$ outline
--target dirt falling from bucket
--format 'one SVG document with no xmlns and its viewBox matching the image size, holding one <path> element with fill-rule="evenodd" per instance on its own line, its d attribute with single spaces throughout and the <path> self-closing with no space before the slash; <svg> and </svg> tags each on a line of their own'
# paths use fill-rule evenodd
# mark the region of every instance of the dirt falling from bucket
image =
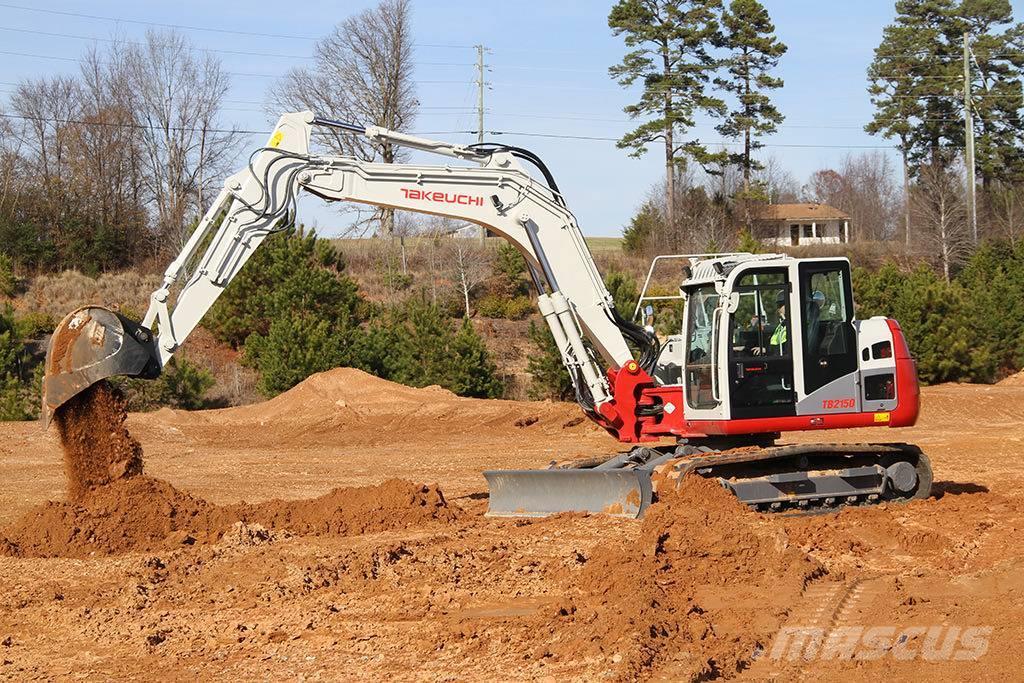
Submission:
<svg viewBox="0 0 1024 683">
<path fill-rule="evenodd" d="M 129 433 L 124 425 L 127 415 L 125 400 L 119 391 L 105 380 L 93 385 L 70 400 L 58 409 L 54 418 L 62 444 L 69 500 L 80 501 L 90 489 L 141 474 L 143 470 L 142 447 Z"/>
</svg>

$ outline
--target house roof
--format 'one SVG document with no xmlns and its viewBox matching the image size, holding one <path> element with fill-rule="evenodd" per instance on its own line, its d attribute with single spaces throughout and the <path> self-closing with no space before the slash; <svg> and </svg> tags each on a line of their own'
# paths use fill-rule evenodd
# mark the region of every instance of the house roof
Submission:
<svg viewBox="0 0 1024 683">
<path fill-rule="evenodd" d="M 757 206 L 753 214 L 756 220 L 778 221 L 801 220 L 849 220 L 849 215 L 844 212 L 829 205 L 813 203 L 797 203 L 793 204 L 773 204 Z"/>
</svg>

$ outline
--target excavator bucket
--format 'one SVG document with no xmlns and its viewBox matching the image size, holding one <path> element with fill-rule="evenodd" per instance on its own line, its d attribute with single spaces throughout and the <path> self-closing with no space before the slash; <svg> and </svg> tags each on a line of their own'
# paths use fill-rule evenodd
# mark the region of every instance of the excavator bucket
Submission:
<svg viewBox="0 0 1024 683">
<path fill-rule="evenodd" d="M 489 493 L 488 516 L 507 517 L 541 517 L 562 512 L 582 512 L 638 519 L 652 500 L 651 471 L 639 469 L 572 468 L 566 469 L 486 471 L 484 475 L 488 483 Z"/>
<path fill-rule="evenodd" d="M 75 310 L 62 320 L 54 332 L 47 352 L 43 390 L 42 423 L 46 429 L 55 411 L 66 402 L 96 382 L 112 376 L 121 375 L 151 379 L 159 376 L 160 368 L 152 334 L 149 330 L 119 314 L 102 307 L 87 306 Z"/>
</svg>

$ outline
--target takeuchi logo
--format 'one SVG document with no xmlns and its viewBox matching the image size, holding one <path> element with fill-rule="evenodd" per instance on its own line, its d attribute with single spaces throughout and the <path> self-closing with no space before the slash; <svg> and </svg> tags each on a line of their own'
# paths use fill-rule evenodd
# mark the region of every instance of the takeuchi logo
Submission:
<svg viewBox="0 0 1024 683">
<path fill-rule="evenodd" d="M 465 194 L 458 194 L 436 191 L 428 191 L 417 189 L 401 188 L 401 192 L 406 199 L 449 204 L 472 206 L 483 206 L 484 202 L 483 197 L 477 197 Z"/>
</svg>

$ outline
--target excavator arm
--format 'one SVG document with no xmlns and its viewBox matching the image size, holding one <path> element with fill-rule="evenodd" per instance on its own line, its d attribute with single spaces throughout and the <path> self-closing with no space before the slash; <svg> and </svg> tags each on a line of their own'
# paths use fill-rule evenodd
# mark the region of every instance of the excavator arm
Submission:
<svg viewBox="0 0 1024 683">
<path fill-rule="evenodd" d="M 101 378 L 121 374 L 152 378 L 169 361 L 264 240 L 293 223 L 299 189 L 331 201 L 348 201 L 448 217 L 479 225 L 511 242 L 524 255 L 538 295 L 538 306 L 555 339 L 574 384 L 578 401 L 591 417 L 618 436 L 634 441 L 635 423 L 634 409 L 641 385 L 653 385 L 650 375 L 659 349 L 655 338 L 617 313 L 576 221 L 542 162 L 526 150 L 498 145 L 462 146 L 410 136 L 377 127 L 364 127 L 317 117 L 311 112 L 283 114 L 266 146 L 253 152 L 245 169 L 229 177 L 179 255 L 170 263 L 140 325 L 100 307 L 86 307 L 70 314 L 53 335 L 44 385 L 44 423 L 61 404 Z M 317 127 L 330 127 L 472 164 L 427 165 L 371 163 L 344 156 L 310 154 L 310 138 Z M 541 185 L 522 168 L 523 160 L 538 165 L 548 182 Z M 614 379 L 624 368 L 630 376 L 617 393 Z M 634 359 L 627 340 L 642 350 L 639 363 Z"/>
</svg>

